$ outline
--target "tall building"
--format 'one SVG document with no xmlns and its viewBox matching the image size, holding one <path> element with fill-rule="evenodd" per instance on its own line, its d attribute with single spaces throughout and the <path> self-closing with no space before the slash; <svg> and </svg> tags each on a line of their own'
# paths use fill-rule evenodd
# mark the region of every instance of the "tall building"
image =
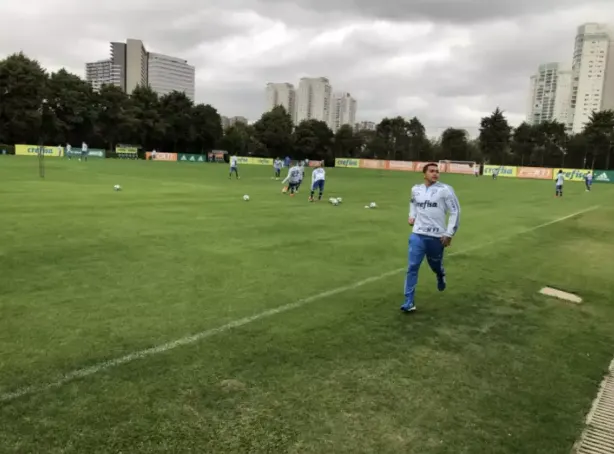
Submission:
<svg viewBox="0 0 614 454">
<path fill-rule="evenodd" d="M 184 60 L 155 53 L 149 53 L 141 40 L 129 39 L 125 43 L 117 42 L 110 42 L 110 59 L 86 64 L 86 79 L 95 89 L 99 89 L 102 85 L 111 84 L 116 85 L 129 94 L 138 86 L 145 86 L 150 85 L 152 89 L 162 95 L 175 90 L 185 92 L 190 99 L 194 100 L 195 82 L 195 69 Z"/>
<path fill-rule="evenodd" d="M 571 73 L 568 68 L 563 67 L 560 63 L 547 63 L 539 66 L 536 74 L 531 77 L 530 81 L 531 87 L 529 97 L 529 107 L 528 111 L 527 122 L 531 124 L 538 124 L 547 121 L 557 120 L 563 122 L 560 116 L 564 114 L 566 119 L 571 90 L 570 92 Z"/>
<path fill-rule="evenodd" d="M 332 87 L 328 79 L 323 76 L 318 78 L 301 78 L 297 92 L 296 109 L 296 123 L 306 120 L 313 119 L 323 121 L 330 125 L 331 113 L 331 107 Z"/>
<path fill-rule="evenodd" d="M 355 130 L 356 132 L 361 131 L 375 131 L 377 126 L 378 125 L 374 122 L 368 121 L 361 121 L 363 122 L 356 123 L 355 126 Z"/>
<path fill-rule="evenodd" d="M 86 79 L 92 86 L 95 91 L 97 91 L 104 85 L 112 85 L 121 86 L 121 69 L 112 63 L 111 59 L 107 59 L 89 63 L 86 63 Z"/>
<path fill-rule="evenodd" d="M 578 27 L 573 54 L 572 73 L 571 107 L 573 119 L 572 124 L 572 131 L 576 133 L 581 132 L 587 122 L 592 112 L 601 110 L 614 108 L 614 30 L 605 24 L 588 23 Z"/>
<path fill-rule="evenodd" d="M 330 121 L 330 128 L 335 132 L 343 125 L 354 125 L 356 116 L 357 103 L 355 99 L 351 97 L 350 93 L 337 93 L 333 95 L 331 116 Z"/>
<path fill-rule="evenodd" d="M 265 95 L 266 111 L 270 111 L 276 106 L 283 106 L 291 116 L 294 123 L 296 116 L 296 90 L 293 84 L 287 83 L 268 83 L 265 90 Z"/>
<path fill-rule="evenodd" d="M 148 83 L 151 88 L 160 95 L 164 95 L 174 91 L 184 92 L 188 98 L 194 101 L 195 95 L 195 67 L 188 64 L 186 60 L 155 53 L 148 53 Z"/>
</svg>

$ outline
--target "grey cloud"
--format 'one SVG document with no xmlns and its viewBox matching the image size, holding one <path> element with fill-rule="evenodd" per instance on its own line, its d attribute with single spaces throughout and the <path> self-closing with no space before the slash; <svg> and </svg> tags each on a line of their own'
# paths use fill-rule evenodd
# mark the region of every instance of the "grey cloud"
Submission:
<svg viewBox="0 0 614 454">
<path fill-rule="evenodd" d="M 474 23 L 490 20 L 515 18 L 578 6 L 577 0 L 518 0 L 514 1 L 504 0 L 390 0 L 375 2 L 371 0 L 294 0 L 298 6 L 305 9 L 316 11 L 323 15 L 329 13 L 344 13 L 356 16 L 369 17 L 402 21 L 406 20 L 417 21 L 424 20 L 438 22 L 463 23 Z M 277 5 L 283 4 L 286 0 L 260 0 L 264 3 L 268 2 Z M 608 5 L 612 0 L 597 0 L 590 3 Z"/>
</svg>

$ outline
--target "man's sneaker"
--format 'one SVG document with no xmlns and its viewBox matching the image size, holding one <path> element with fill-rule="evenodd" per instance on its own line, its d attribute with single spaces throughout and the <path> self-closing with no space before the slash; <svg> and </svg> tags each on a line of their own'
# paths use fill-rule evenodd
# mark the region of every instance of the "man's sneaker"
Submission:
<svg viewBox="0 0 614 454">
<path fill-rule="evenodd" d="M 406 303 L 401 306 L 400 309 L 402 312 L 409 313 L 416 311 L 416 308 L 414 304 L 410 305 Z"/>
<path fill-rule="evenodd" d="M 438 275 L 437 278 L 437 287 L 439 291 L 444 291 L 446 288 L 446 280 L 445 275 Z"/>
</svg>

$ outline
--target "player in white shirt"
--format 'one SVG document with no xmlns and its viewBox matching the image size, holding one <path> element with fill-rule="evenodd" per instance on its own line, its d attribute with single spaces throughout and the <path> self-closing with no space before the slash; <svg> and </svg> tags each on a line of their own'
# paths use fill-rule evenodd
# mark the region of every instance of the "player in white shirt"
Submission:
<svg viewBox="0 0 614 454">
<path fill-rule="evenodd" d="M 81 152 L 81 156 L 83 160 L 87 161 L 88 155 L 89 154 L 88 149 L 88 145 L 84 142 L 82 142 Z"/>
<path fill-rule="evenodd" d="M 313 170 L 312 175 L 311 193 L 308 201 L 314 201 L 314 194 L 317 188 L 319 192 L 318 200 L 322 200 L 324 190 L 325 182 L 325 169 L 319 163 L 316 168 Z"/>
<path fill-rule="evenodd" d="M 301 172 L 301 175 L 300 180 L 296 191 L 298 194 L 298 191 L 301 185 L 305 175 L 305 165 L 304 160 L 300 160 L 298 166 Z"/>
<path fill-rule="evenodd" d="M 592 171 L 590 171 L 585 175 L 585 179 L 586 191 L 588 192 L 592 191 L 591 190 L 593 179 L 593 175 Z"/>
<path fill-rule="evenodd" d="M 556 190 L 555 197 L 562 197 L 563 195 L 563 186 L 565 178 L 562 170 L 559 170 L 559 171 L 556 177 L 556 181 L 555 190 Z"/>
<path fill-rule="evenodd" d="M 281 182 L 284 184 L 288 183 L 288 191 L 290 196 L 294 196 L 300 183 L 301 179 L 301 171 L 299 166 L 295 164 L 295 165 L 290 168 L 287 177 Z"/>
<path fill-rule="evenodd" d="M 65 156 L 68 156 L 68 159 L 71 160 L 72 158 L 72 147 L 70 143 L 67 143 L 66 147 L 65 148 Z"/>
<path fill-rule="evenodd" d="M 423 167 L 424 183 L 412 186 L 408 224 L 413 227 L 409 240 L 408 265 L 405 282 L 405 300 L 400 309 L 405 312 L 413 312 L 416 308 L 414 298 L 419 269 L 425 256 L 430 267 L 436 275 L 439 292 L 445 290 L 446 286 L 445 271 L 443 265 L 444 248 L 449 246 L 453 237 L 458 230 L 460 218 L 460 204 L 451 186 L 439 182 L 439 170 L 437 164 L 429 163 Z"/>
<path fill-rule="evenodd" d="M 279 180 L 281 172 L 281 167 L 282 169 L 283 164 L 279 157 L 275 159 L 273 165 L 275 174 L 274 178 L 277 180 Z"/>
<path fill-rule="evenodd" d="M 157 150 L 154 148 L 151 153 L 150 160 L 156 160 Z"/>
<path fill-rule="evenodd" d="M 237 163 L 238 159 L 236 155 L 232 155 L 230 158 L 230 166 L 229 179 L 233 178 L 232 177 L 233 172 L 235 173 L 236 177 L 236 179 L 239 179 L 238 167 Z"/>
</svg>

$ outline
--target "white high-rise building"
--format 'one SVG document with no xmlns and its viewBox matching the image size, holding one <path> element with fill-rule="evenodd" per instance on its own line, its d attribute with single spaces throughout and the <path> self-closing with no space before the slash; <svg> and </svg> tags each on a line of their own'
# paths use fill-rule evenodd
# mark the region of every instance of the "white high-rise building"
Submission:
<svg viewBox="0 0 614 454">
<path fill-rule="evenodd" d="M 356 100 L 348 93 L 337 93 L 333 95 L 332 104 L 332 109 L 330 123 L 330 127 L 334 133 L 343 125 L 354 125 L 356 116 L 357 104 Z"/>
<path fill-rule="evenodd" d="M 86 79 L 92 86 L 95 91 L 99 91 L 103 85 L 112 85 L 121 86 L 121 68 L 113 64 L 112 60 L 108 59 L 89 63 L 86 63 Z"/>
<path fill-rule="evenodd" d="M 184 92 L 188 98 L 194 101 L 195 95 L 195 67 L 188 64 L 186 60 L 156 53 L 148 53 L 148 82 L 150 87 L 161 96 L 174 91 Z"/>
<path fill-rule="evenodd" d="M 588 23 L 578 27 L 574 49 L 572 68 L 572 88 L 571 92 L 572 130 L 575 133 L 581 132 L 588 120 L 592 112 L 601 110 L 614 108 L 614 60 L 614 29 L 604 24 Z"/>
<path fill-rule="evenodd" d="M 131 94 L 137 86 L 145 86 L 150 85 L 152 89 L 162 95 L 166 94 L 174 90 L 185 92 L 190 99 L 194 100 L 195 82 L 195 70 L 193 66 L 187 64 L 185 60 L 160 54 L 147 52 L 142 40 L 128 39 L 126 43 L 116 42 L 110 42 L 110 59 L 90 63 L 86 63 L 86 80 L 96 89 L 105 84 L 112 84 L 118 86 L 127 93 Z"/>
<path fill-rule="evenodd" d="M 330 125 L 331 110 L 332 87 L 328 79 L 323 76 L 318 78 L 301 78 L 297 92 L 296 123 L 306 120 L 313 119 L 323 121 Z"/>
<path fill-rule="evenodd" d="M 571 75 L 569 68 L 565 68 L 559 63 L 547 63 L 539 66 L 537 73 L 530 78 L 530 82 L 531 86 L 529 96 L 529 105 L 527 119 L 528 124 L 538 124 L 547 121 L 556 120 L 562 122 L 566 122 L 570 96 L 570 89 Z M 561 114 L 565 116 L 565 120 L 560 118 Z"/>
<path fill-rule="evenodd" d="M 291 116 L 294 123 L 296 119 L 296 91 L 294 85 L 289 83 L 268 83 L 265 90 L 265 107 L 266 111 L 271 111 L 276 106 L 283 106 Z"/>
</svg>

